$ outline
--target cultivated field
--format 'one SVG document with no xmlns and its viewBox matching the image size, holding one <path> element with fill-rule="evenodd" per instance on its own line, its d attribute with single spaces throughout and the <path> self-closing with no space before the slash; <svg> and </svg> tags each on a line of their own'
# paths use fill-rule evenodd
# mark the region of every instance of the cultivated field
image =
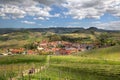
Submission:
<svg viewBox="0 0 120 80">
<path fill-rule="evenodd" d="M 0 70 L 0 80 L 7 80 L 11 78 L 11 79 L 20 80 L 58 80 L 120 80 L 120 76 L 119 78 L 120 72 L 120 64 L 119 55 L 120 49 L 119 51 L 120 46 L 114 46 L 116 47 L 104 48 L 103 48 L 95 50 L 87 51 L 83 53 L 79 53 L 76 55 L 72 55 L 66 56 L 68 55 L 60 56 L 51 55 L 43 56 L 32 56 L 28 55 L 24 56 L 25 55 L 8 56 L 4 57 L 0 57 L 0 65 L 1 63 Z M 30 74 L 26 73 L 26 75 L 24 75 L 25 73 L 21 74 L 26 70 L 32 69 L 30 68 L 34 68 L 39 71 L 32 74 Z M 44 66 L 43 70 L 42 68 L 41 70 L 41 66 Z M 19 74 L 19 78 L 14 76 L 18 76 Z M 116 51 L 113 51 L 114 50 Z"/>
<path fill-rule="evenodd" d="M 44 64 L 46 60 L 46 56 L 37 56 L 31 55 L 33 56 L 29 55 L 17 55 L 13 56 L 0 56 L 0 80 L 6 80 L 14 78 L 14 77 L 19 75 L 21 78 L 22 73 L 25 71 L 35 67 L 36 68 L 40 68 L 43 64 L 44 66 Z"/>
</svg>

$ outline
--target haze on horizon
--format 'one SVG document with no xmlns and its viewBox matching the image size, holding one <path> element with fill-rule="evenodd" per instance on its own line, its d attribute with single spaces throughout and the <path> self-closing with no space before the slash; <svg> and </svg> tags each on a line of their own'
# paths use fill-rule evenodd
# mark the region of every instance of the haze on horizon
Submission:
<svg viewBox="0 0 120 80">
<path fill-rule="evenodd" d="M 0 3 L 0 28 L 35 28 L 54 27 L 82 27 L 84 28 L 93 27 L 91 26 L 103 29 L 116 30 L 120 30 L 120 0 L 80 0 L 1 0 Z"/>
</svg>

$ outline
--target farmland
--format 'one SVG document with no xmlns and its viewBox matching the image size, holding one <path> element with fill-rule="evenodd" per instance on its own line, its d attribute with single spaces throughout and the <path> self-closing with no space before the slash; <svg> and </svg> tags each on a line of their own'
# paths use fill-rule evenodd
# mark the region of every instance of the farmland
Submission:
<svg viewBox="0 0 120 80">
<path fill-rule="evenodd" d="M 120 46 L 112 46 L 114 47 L 102 48 L 93 50 L 87 51 L 80 53 L 77 54 L 80 56 L 85 57 L 89 57 L 103 59 L 114 60 L 118 60 L 119 62 L 120 58 L 119 55 L 120 57 Z M 99 54 L 98 55 L 98 53 L 99 53 Z"/>
<path fill-rule="evenodd" d="M 35 68 L 40 67 L 43 65 L 44 65 L 44 64 L 46 60 L 46 56 L 35 56 L 31 55 L 33 56 L 28 55 L 30 56 L 24 55 L 19 55 L 17 56 L 7 56 L 3 57 L 5 56 L 0 56 L 0 60 L 1 58 L 0 63 L 0 80 L 6 80 L 14 77 L 18 75 L 19 73 L 20 75 L 22 71 L 27 70 L 33 67 L 37 67 Z"/>
<path fill-rule="evenodd" d="M 116 47 L 104 48 L 103 48 L 95 50 L 92 51 L 92 50 L 82 53 L 78 53 L 77 55 L 61 56 L 57 56 L 51 55 L 49 61 L 47 61 L 47 56 L 41 56 L 43 55 L 38 56 L 36 55 L 32 56 L 28 55 L 21 55 L 11 56 L 1 57 L 1 61 L 0 62 L 1 66 L 0 72 L 2 72 L 0 75 L 1 80 L 4 80 L 8 78 L 17 76 L 19 72 L 26 70 L 28 70 L 33 67 L 36 68 L 40 68 L 40 67 L 49 63 L 49 66 L 42 70 L 36 73 L 29 75 L 27 75 L 23 77 L 22 76 L 17 79 L 21 79 L 20 80 L 23 78 L 25 79 L 38 80 L 38 79 L 45 80 L 43 79 L 57 80 L 61 79 L 62 80 L 68 79 L 69 80 L 94 80 L 92 79 L 98 80 L 102 79 L 103 80 L 119 80 L 120 78 L 119 76 L 120 72 L 120 64 L 119 57 L 115 57 L 117 58 L 114 57 L 119 55 L 119 46 L 114 46 Z M 99 55 L 101 53 L 97 53 L 100 49 L 102 55 L 100 58 Z M 115 48 L 115 53 L 111 51 L 112 50 L 114 50 Z M 105 55 L 108 54 L 109 54 L 108 57 Z M 85 55 L 89 54 L 88 55 L 88 56 Z M 105 58 L 106 56 L 107 58 Z M 12 73 L 12 77 L 11 75 Z"/>
<path fill-rule="evenodd" d="M 102 80 L 119 80 L 120 78 L 119 76 L 120 72 L 120 57 L 119 59 L 120 53 L 120 39 L 119 41 L 120 36 L 119 32 L 107 32 L 103 31 L 83 30 L 82 32 L 76 29 L 77 30 L 69 31 L 62 33 L 53 33 L 58 31 L 56 31 L 56 30 L 52 32 L 51 31 L 41 32 L 27 31 L 13 32 L 4 34 L 0 34 L 0 53 L 4 54 L 8 53 L 12 53 L 10 55 L 4 56 L 0 56 L 0 80 L 46 80 L 44 79 L 53 80 Z M 87 45 L 92 46 L 91 49 L 87 50 L 86 46 L 89 46 Z M 22 52 L 14 53 L 16 50 L 23 50 Z M 36 71 L 30 74 L 29 71 L 32 69 Z M 26 53 L 29 52 L 29 54 L 22 54 L 26 52 Z M 61 54 L 62 51 L 64 54 Z"/>
</svg>

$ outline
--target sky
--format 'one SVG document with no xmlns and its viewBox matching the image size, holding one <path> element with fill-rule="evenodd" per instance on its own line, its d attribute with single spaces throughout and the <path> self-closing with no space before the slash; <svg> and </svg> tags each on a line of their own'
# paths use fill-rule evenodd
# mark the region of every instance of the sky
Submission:
<svg viewBox="0 0 120 80">
<path fill-rule="evenodd" d="M 101 29 L 114 30 L 120 30 L 120 0 L 0 0 L 0 28 L 39 28 L 58 27 L 66 27 L 70 28 L 79 27 L 87 28 L 92 27 L 96 27 Z"/>
</svg>

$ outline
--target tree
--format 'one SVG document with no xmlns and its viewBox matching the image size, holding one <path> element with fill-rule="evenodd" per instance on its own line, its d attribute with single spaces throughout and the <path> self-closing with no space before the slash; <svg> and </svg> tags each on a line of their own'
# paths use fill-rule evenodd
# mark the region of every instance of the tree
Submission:
<svg viewBox="0 0 120 80">
<path fill-rule="evenodd" d="M 115 45 L 115 42 L 111 35 L 107 33 L 103 33 L 101 34 L 97 37 L 98 41 L 101 46 L 111 46 Z"/>
<path fill-rule="evenodd" d="M 52 35 L 48 36 L 50 42 L 51 41 L 60 41 L 61 40 L 61 36 L 59 35 L 53 34 L 55 35 Z"/>
<path fill-rule="evenodd" d="M 95 31 L 93 30 L 92 30 L 89 32 L 93 35 L 95 35 Z"/>
<path fill-rule="evenodd" d="M 34 43 L 31 43 L 24 45 L 24 48 L 29 49 L 37 49 L 37 45 L 33 44 Z"/>
</svg>

